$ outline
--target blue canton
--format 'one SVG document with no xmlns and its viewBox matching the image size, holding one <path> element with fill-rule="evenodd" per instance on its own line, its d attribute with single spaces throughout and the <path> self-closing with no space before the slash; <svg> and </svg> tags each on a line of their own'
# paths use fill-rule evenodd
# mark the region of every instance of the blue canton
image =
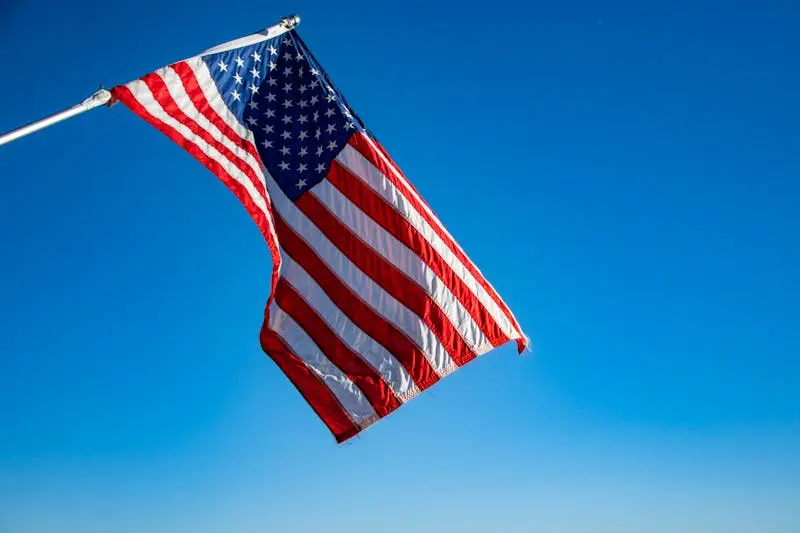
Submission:
<svg viewBox="0 0 800 533">
<path fill-rule="evenodd" d="M 238 119 L 253 132 L 259 153 L 266 168 L 286 195 L 293 201 L 324 179 L 333 161 L 355 131 L 363 131 L 363 126 L 303 43 L 292 31 L 269 40 L 252 45 L 203 57 L 226 104 Z"/>
</svg>

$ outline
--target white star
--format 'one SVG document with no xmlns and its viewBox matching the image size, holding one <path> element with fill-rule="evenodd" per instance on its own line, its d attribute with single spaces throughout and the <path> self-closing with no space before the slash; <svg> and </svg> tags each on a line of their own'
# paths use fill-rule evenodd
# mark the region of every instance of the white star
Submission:
<svg viewBox="0 0 800 533">
<path fill-rule="evenodd" d="M 280 151 L 282 154 L 283 155 L 290 155 L 291 151 L 288 147 L 284 146 L 285 147 L 282 147 Z"/>
<path fill-rule="evenodd" d="M 302 188 L 306 186 L 307 184 L 307 180 L 303 179 L 301 179 L 297 182 L 296 186 L 299 188 Z M 303 166 L 302 164 L 301 166 Z"/>
<path fill-rule="evenodd" d="M 261 130 L 265 132 L 265 134 L 273 133 L 274 131 L 274 127 L 271 125 L 266 124 L 263 129 Z"/>
<path fill-rule="evenodd" d="M 306 156 L 308 154 L 308 150 L 304 145 L 300 150 L 298 155 L 302 157 Z"/>
<path fill-rule="evenodd" d="M 283 88 L 283 91 L 288 92 L 290 92 L 292 89 L 292 85 L 288 83 L 286 83 Z"/>
<path fill-rule="evenodd" d="M 217 64 L 217 65 L 221 71 L 226 72 L 227 72 L 228 66 L 229 65 L 225 64 L 221 59 Z"/>
<path fill-rule="evenodd" d="M 248 104 L 248 107 L 251 109 L 258 109 L 258 104 L 255 100 L 251 100 Z"/>
<path fill-rule="evenodd" d="M 257 125 L 258 121 L 253 117 L 249 117 L 247 121 L 253 126 Z"/>
<path fill-rule="evenodd" d="M 311 74 L 315 76 L 319 76 L 319 71 L 314 68 L 311 69 Z"/>
<path fill-rule="evenodd" d="M 334 141 L 330 141 L 327 146 L 328 151 L 329 150 L 333 150 L 337 147 L 337 143 Z"/>
<path fill-rule="evenodd" d="M 269 79 L 268 77 L 267 83 L 271 86 L 275 86 L 277 85 L 277 81 L 274 79 L 270 77 Z"/>
<path fill-rule="evenodd" d="M 310 85 L 311 88 L 316 88 L 319 84 L 318 79 L 317 81 L 316 79 L 312 81 Z"/>
<path fill-rule="evenodd" d="M 352 118 L 352 116 L 349 110 L 348 109 L 344 109 L 342 112 L 343 116 L 348 119 Z"/>
<path fill-rule="evenodd" d="M 319 112 L 317 111 L 315 111 L 313 115 L 313 119 L 316 123 L 318 121 L 319 117 Z"/>
<path fill-rule="evenodd" d="M 265 149 L 272 148 L 273 146 L 272 142 L 266 139 L 263 139 L 265 140 L 261 143 L 262 145 Z"/>
<path fill-rule="evenodd" d="M 283 44 L 287 46 L 291 47 L 294 45 L 288 37 L 287 39 L 283 41 Z"/>
<path fill-rule="evenodd" d="M 333 108 L 329 108 L 325 113 L 326 117 L 330 118 L 331 117 L 335 114 L 335 110 Z"/>
<path fill-rule="evenodd" d="M 292 57 L 291 53 L 287 51 L 283 56 L 286 61 L 287 59 L 287 61 L 292 59 Z"/>
<path fill-rule="evenodd" d="M 251 55 L 256 63 L 261 61 L 261 55 L 256 51 L 254 51 Z"/>
<path fill-rule="evenodd" d="M 243 68 L 245 64 L 243 60 L 239 57 L 237 55 L 237 58 L 235 60 L 236 63 L 238 68 Z"/>
<path fill-rule="evenodd" d="M 282 117 L 282 121 L 285 125 L 286 124 L 293 122 L 292 116 L 284 115 L 283 119 Z"/>
<path fill-rule="evenodd" d="M 253 94 L 257 94 L 259 90 L 259 87 L 252 83 L 251 84 L 249 88 Z"/>
<path fill-rule="evenodd" d="M 303 172 L 307 170 L 307 165 L 301 163 L 298 167 L 297 171 L 299 172 Z"/>
<path fill-rule="evenodd" d="M 275 111 L 271 109 L 267 109 L 263 114 L 269 118 L 274 118 L 275 116 Z"/>
<path fill-rule="evenodd" d="M 289 170 L 290 166 L 289 164 L 285 162 L 281 162 L 280 167 L 283 171 Z"/>
<path fill-rule="evenodd" d="M 287 140 L 291 138 L 291 133 L 287 131 L 284 131 L 281 135 L 281 137 L 285 140 Z"/>
<path fill-rule="evenodd" d="M 292 69 L 290 66 L 286 66 L 284 70 L 284 76 L 288 76 L 292 74 Z"/>
<path fill-rule="evenodd" d="M 302 130 L 299 134 L 298 136 L 299 140 L 304 140 L 308 137 L 308 133 L 304 130 Z"/>
<path fill-rule="evenodd" d="M 260 72 L 254 67 L 248 72 L 255 78 L 259 78 L 260 76 Z"/>
<path fill-rule="evenodd" d="M 336 100 L 336 95 L 332 93 L 329 93 L 327 96 L 327 101 L 330 102 Z"/>
<path fill-rule="evenodd" d="M 234 79 L 236 84 L 242 84 L 243 82 L 243 80 L 239 73 L 235 73 L 234 75 Z"/>
<path fill-rule="evenodd" d="M 333 124 L 329 124 L 326 131 L 329 135 L 333 133 L 336 129 L 335 125 Z"/>
<path fill-rule="evenodd" d="M 319 173 L 321 173 L 325 171 L 325 165 L 321 163 L 319 164 L 318 164 L 315 170 Z"/>
<path fill-rule="evenodd" d="M 299 77 L 303 77 L 305 73 L 305 69 L 302 67 L 300 67 L 298 73 L 299 73 Z"/>
<path fill-rule="evenodd" d="M 298 120 L 299 122 L 299 123 L 303 124 L 307 123 L 308 119 L 307 115 L 300 115 Z"/>
<path fill-rule="evenodd" d="M 298 104 L 301 108 L 304 108 L 308 106 L 308 102 L 305 100 L 300 100 Z"/>
<path fill-rule="evenodd" d="M 312 96 L 310 103 L 312 106 L 316 104 L 319 100 L 320 99 L 316 96 Z"/>
<path fill-rule="evenodd" d="M 266 100 L 269 102 L 275 102 L 276 100 L 276 95 L 272 93 L 270 93 L 266 95 Z"/>
<path fill-rule="evenodd" d="M 315 138 L 318 139 L 319 139 L 322 133 L 320 128 L 317 128 L 315 134 Z"/>
<path fill-rule="evenodd" d="M 307 86 L 304 84 L 300 86 L 298 90 L 302 94 L 308 90 Z"/>
<path fill-rule="evenodd" d="M 345 125 L 345 129 L 348 130 L 354 129 L 354 124 L 352 122 L 349 122 Z"/>
<path fill-rule="evenodd" d="M 322 146 L 319 146 L 316 151 L 316 155 L 319 156 L 320 156 L 323 154 L 324 150 Z"/>
<path fill-rule="evenodd" d="M 277 55 L 277 49 L 272 45 L 269 46 L 271 47 L 267 48 L 271 55 Z"/>
<path fill-rule="evenodd" d="M 269 67 L 270 71 L 275 69 L 277 66 L 277 64 L 275 62 L 271 61 L 269 63 Z"/>
<path fill-rule="evenodd" d="M 285 100 L 283 104 L 284 108 L 288 108 L 287 109 L 293 105 L 291 100 Z"/>
<path fill-rule="evenodd" d="M 305 59 L 300 53 L 298 53 L 295 59 L 298 61 L 301 61 Z"/>
<path fill-rule="evenodd" d="M 232 96 L 235 101 L 239 101 L 241 96 L 235 89 L 232 93 Z"/>
</svg>

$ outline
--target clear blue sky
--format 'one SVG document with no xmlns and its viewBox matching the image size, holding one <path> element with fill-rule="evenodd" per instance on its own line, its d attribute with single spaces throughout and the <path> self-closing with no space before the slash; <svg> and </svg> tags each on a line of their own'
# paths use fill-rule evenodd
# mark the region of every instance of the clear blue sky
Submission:
<svg viewBox="0 0 800 533">
<path fill-rule="evenodd" d="M 471 364 L 341 447 L 260 348 L 257 340 L 271 272 L 267 247 L 235 197 L 195 160 L 122 106 L 93 112 L 0 149 L 0 336 L 0 533 L 29 533 L 470 532 L 623 533 L 795 533 L 800 530 L 800 281 L 800 189 L 799 8 L 792 1 L 734 7 L 686 2 L 648 9 L 638 4 L 490 2 L 470 7 L 470 3 L 294 1 L 206 3 L 188 0 L 115 2 L 6 0 L 0 6 L 0 131 L 78 102 L 103 83 L 110 87 L 297 12 L 303 16 L 300 32 L 340 88 L 511 307 L 534 343 L 533 357 L 518 357 L 510 343 Z"/>
</svg>

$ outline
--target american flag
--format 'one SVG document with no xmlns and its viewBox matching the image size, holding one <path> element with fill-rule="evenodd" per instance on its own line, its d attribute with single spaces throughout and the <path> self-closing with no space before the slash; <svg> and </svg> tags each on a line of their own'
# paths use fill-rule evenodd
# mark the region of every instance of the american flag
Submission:
<svg viewBox="0 0 800 533">
<path fill-rule="evenodd" d="M 351 438 L 471 360 L 513 339 L 521 352 L 529 342 L 509 309 L 387 153 L 365 127 L 293 28 L 271 28 L 162 68 L 112 90 L 114 97 L 198 159 L 238 197 L 265 237 L 273 260 L 272 283 L 260 336 L 262 346 L 340 443 Z"/>
</svg>

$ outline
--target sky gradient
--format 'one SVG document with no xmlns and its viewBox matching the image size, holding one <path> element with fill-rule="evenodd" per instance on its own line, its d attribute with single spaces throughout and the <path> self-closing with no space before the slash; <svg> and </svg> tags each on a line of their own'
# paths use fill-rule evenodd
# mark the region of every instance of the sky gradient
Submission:
<svg viewBox="0 0 800 533">
<path fill-rule="evenodd" d="M 339 88 L 515 313 L 534 350 L 521 358 L 510 343 L 471 363 L 341 447 L 259 346 L 258 333 L 269 288 L 269 252 L 255 226 L 230 192 L 194 159 L 122 106 L 98 110 L 0 148 L 0 335 L 0 533 L 420 532 L 673 533 L 796 533 L 800 528 L 800 280 L 800 201 L 799 7 L 791 2 L 720 4 L 683 2 L 648 9 L 632 3 L 465 3 L 300 1 L 213 3 L 144 0 L 136 5 L 13 0 L 0 3 L 0 132 L 74 104 L 104 83 L 108 88 L 298 12 L 304 19 L 298 30 Z"/>
</svg>

